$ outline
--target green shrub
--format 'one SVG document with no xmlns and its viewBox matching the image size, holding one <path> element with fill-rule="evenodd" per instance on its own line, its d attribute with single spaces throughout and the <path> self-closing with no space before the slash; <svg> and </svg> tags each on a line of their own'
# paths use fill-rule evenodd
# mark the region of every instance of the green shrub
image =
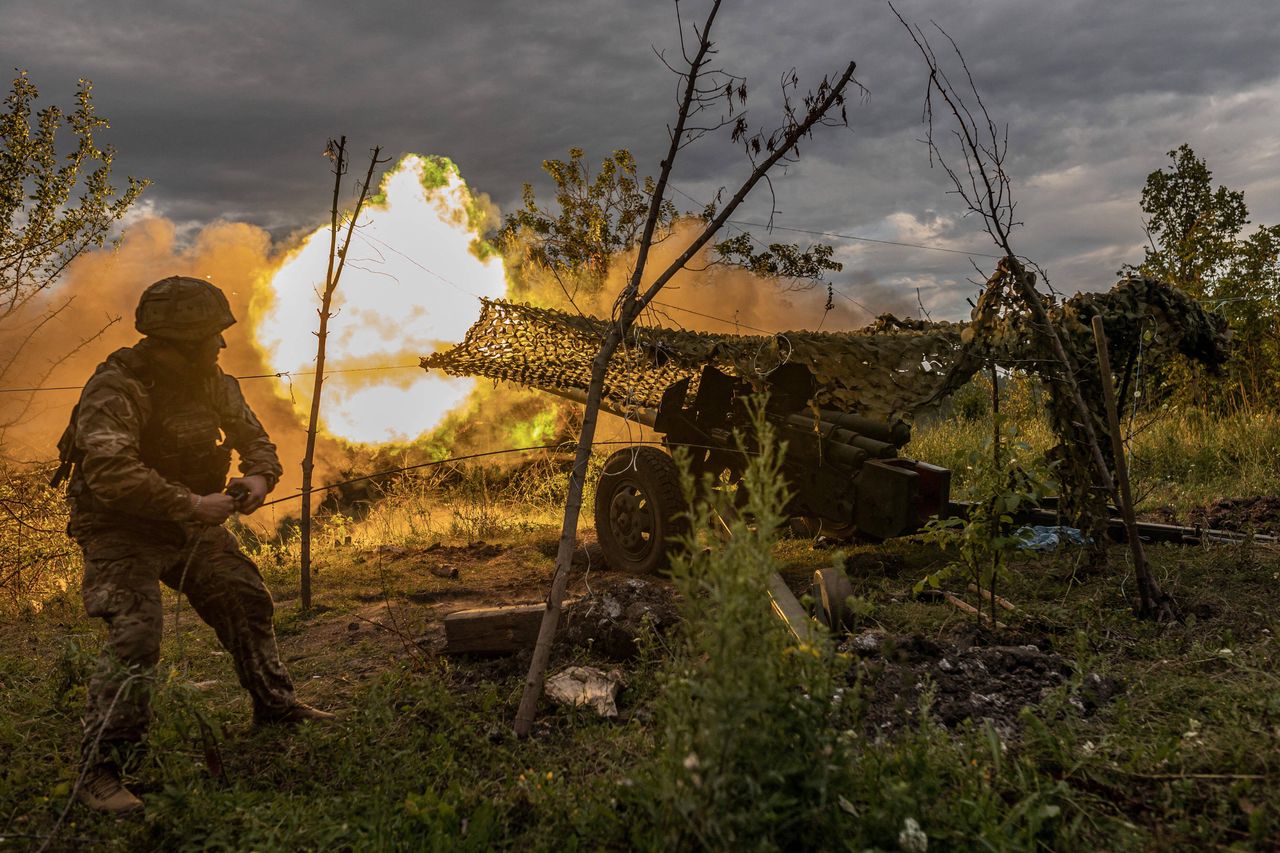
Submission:
<svg viewBox="0 0 1280 853">
<path fill-rule="evenodd" d="M 766 580 L 778 568 L 772 553 L 786 502 L 779 467 L 782 453 L 767 422 L 756 418 L 762 452 L 750 459 L 742 486 L 746 494 L 741 519 L 730 521 L 731 536 L 706 548 L 696 532 L 687 555 L 673 560 L 672 578 L 682 597 L 683 626 L 666 668 L 657 712 L 659 747 L 644 781 L 642 797 L 652 810 L 654 844 L 725 849 L 778 846 L 832 824 L 833 782 L 843 763 L 844 741 L 839 735 L 845 692 L 837 688 L 835 660 L 824 639 L 819 645 L 796 644 L 771 611 Z M 714 516 L 735 520 L 729 493 L 703 488 L 692 501 L 693 529 L 709 536 Z"/>
<path fill-rule="evenodd" d="M 61 493 L 47 488 L 50 471 L 17 467 L 0 464 L 0 620 L 39 611 L 51 597 L 78 589 L 81 561 L 79 550 L 65 534 L 67 511 Z"/>
</svg>

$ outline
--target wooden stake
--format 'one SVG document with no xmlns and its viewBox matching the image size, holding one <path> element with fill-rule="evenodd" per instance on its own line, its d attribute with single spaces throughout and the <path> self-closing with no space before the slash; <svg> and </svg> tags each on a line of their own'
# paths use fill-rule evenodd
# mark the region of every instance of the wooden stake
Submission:
<svg viewBox="0 0 1280 853">
<path fill-rule="evenodd" d="M 970 583 L 966 586 L 967 591 L 975 593 L 990 603 L 997 605 L 1007 611 L 1016 613 L 1018 610 L 1017 606 L 1013 604 L 1006 599 L 998 595 L 994 595 L 990 592 L 982 589 L 975 583 Z"/>
<path fill-rule="evenodd" d="M 1100 378 L 1103 391 L 1116 473 L 1116 481 L 1119 504 L 1134 562 L 1140 590 L 1140 610 L 1149 601 L 1156 607 L 1171 609 L 1173 617 L 1178 618 L 1175 604 L 1161 592 L 1151 576 L 1137 524 L 1132 499 L 1124 446 L 1118 415 L 1118 411 L 1102 317 L 1095 314 L 1091 324 L 1097 348 Z"/>
<path fill-rule="evenodd" d="M 702 28 L 698 30 L 699 46 L 689 63 L 675 126 L 669 130 L 670 145 L 654 186 L 648 213 L 637 247 L 632 275 L 617 301 L 617 321 L 612 323 L 592 366 L 582 429 L 570 477 L 568 495 L 552 584 L 513 728 L 517 737 L 527 737 L 532 728 L 568 581 L 584 484 L 609 362 L 636 320 L 664 286 L 721 229 L 755 185 L 811 131 L 842 98 L 856 68 L 852 62 L 820 98 L 809 104 L 801 121 L 787 124 L 785 135 L 757 165 L 736 192 L 680 254 L 644 290 L 640 290 L 674 161 L 681 148 L 688 143 L 685 127 L 705 94 L 698 86 L 699 76 L 714 53 L 709 35 L 722 0 L 715 0 Z"/>
<path fill-rule="evenodd" d="M 1004 630 L 1007 626 L 1003 623 L 996 620 L 993 614 L 985 614 L 979 609 L 969 604 L 952 593 L 944 591 L 942 594 L 945 600 L 957 609 L 963 612 L 976 617 L 979 623 L 985 618 L 990 622 L 993 627 L 1000 630 Z"/>
<path fill-rule="evenodd" d="M 326 351 L 328 321 L 331 316 L 332 298 L 345 265 L 352 235 L 357 220 L 367 196 L 372 174 L 379 161 L 380 147 L 374 147 L 367 173 L 354 211 L 351 216 L 341 250 L 337 250 L 337 237 L 339 229 L 339 201 L 341 186 L 347 163 L 345 147 L 346 139 L 343 135 L 336 143 L 331 140 L 329 149 L 335 160 L 334 172 L 335 177 L 331 215 L 331 237 L 325 283 L 319 315 L 319 323 L 316 365 L 305 449 L 302 465 L 301 557 L 300 595 L 302 609 L 307 612 L 311 607 L 311 497 L 315 447 L 317 436 Z"/>
</svg>

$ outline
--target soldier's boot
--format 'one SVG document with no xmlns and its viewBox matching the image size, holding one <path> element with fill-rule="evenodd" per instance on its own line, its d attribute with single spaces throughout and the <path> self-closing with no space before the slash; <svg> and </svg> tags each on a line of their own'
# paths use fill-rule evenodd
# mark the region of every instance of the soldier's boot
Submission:
<svg viewBox="0 0 1280 853">
<path fill-rule="evenodd" d="M 254 713 L 254 726 L 275 725 L 294 725 L 307 721 L 312 721 L 328 723 L 338 720 L 337 715 L 313 707 L 297 701 L 283 710 L 270 710 L 255 708 Z"/>
<path fill-rule="evenodd" d="M 117 815 L 125 815 L 139 811 L 144 807 L 144 803 L 124 786 L 115 767 L 109 764 L 99 764 L 88 771 L 77 792 L 78 800 L 91 809 Z"/>
</svg>

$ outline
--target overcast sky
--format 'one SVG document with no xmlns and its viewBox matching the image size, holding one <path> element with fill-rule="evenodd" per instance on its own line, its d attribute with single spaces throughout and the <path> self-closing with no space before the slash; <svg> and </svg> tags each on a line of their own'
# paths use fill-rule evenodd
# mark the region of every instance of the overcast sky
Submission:
<svg viewBox="0 0 1280 853">
<path fill-rule="evenodd" d="M 541 0 L 537 2 L 350 2 L 346 0 L 170 0 L 166 2 L 0 0 L 0 59 L 7 68 L 26 68 L 47 100 L 69 105 L 77 76 L 93 79 L 98 110 L 111 119 L 118 171 L 153 180 L 145 198 L 154 211 L 189 226 L 228 218 L 262 225 L 279 238 L 325 221 L 329 178 L 321 152 L 328 137 L 346 133 L 354 148 L 447 155 L 458 163 L 466 180 L 510 213 L 526 180 L 545 190 L 538 164 L 580 145 L 596 163 L 613 148 L 631 148 L 644 171 L 655 174 L 674 109 L 675 80 L 654 53 L 679 51 L 674 5 L 656 0 Z M 1143 237 L 1138 198 L 1146 174 L 1169 163 L 1166 152 L 1189 141 L 1221 182 L 1244 191 L 1255 223 L 1280 223 L 1280 6 L 1273 0 L 1055 0 L 899 1 L 903 16 L 926 27 L 935 20 L 959 42 L 995 119 L 1009 125 L 1009 162 L 1022 228 L 1014 247 L 1043 264 L 1060 291 L 1109 287 L 1121 263 L 1140 260 Z M 848 107 L 849 129 L 826 130 L 802 149 L 802 161 L 775 180 L 779 226 L 988 252 L 991 242 L 962 210 L 919 140 L 926 72 L 906 33 L 883 2 L 726 0 L 715 28 L 720 66 L 748 78 L 752 124 L 773 126 L 780 75 L 795 66 L 805 88 L 853 60 L 869 94 Z M 914 296 L 917 287 L 936 318 L 960 316 L 974 271 L 968 257 L 831 239 L 847 268 L 832 280 L 847 297 L 877 302 L 887 291 Z M 720 138 L 688 151 L 674 173 L 675 187 L 700 202 L 740 180 L 747 168 L 741 154 Z M 701 18 L 709 4 L 687 0 L 681 6 L 686 23 Z M 763 193 L 739 219 L 758 222 L 768 211 Z"/>
</svg>

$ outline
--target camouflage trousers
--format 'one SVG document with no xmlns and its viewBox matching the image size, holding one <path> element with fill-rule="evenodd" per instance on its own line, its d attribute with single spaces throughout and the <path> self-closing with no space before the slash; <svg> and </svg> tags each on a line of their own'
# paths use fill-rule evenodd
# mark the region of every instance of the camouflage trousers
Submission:
<svg viewBox="0 0 1280 853">
<path fill-rule="evenodd" d="M 273 627 L 273 602 L 254 563 L 241 552 L 233 536 L 224 527 L 191 530 L 187 546 L 161 541 L 135 530 L 77 531 L 73 522 L 71 531 L 84 551 L 83 598 L 88 615 L 105 619 L 109 638 L 89 683 L 82 752 L 86 760 L 113 748 L 141 742 L 149 725 L 154 668 L 159 658 L 163 621 L 160 582 L 186 595 L 194 612 L 213 628 L 222 646 L 230 653 L 240 684 L 251 694 L 256 714 L 269 716 L 290 707 L 295 702 L 292 682 L 280 658 Z"/>
</svg>

